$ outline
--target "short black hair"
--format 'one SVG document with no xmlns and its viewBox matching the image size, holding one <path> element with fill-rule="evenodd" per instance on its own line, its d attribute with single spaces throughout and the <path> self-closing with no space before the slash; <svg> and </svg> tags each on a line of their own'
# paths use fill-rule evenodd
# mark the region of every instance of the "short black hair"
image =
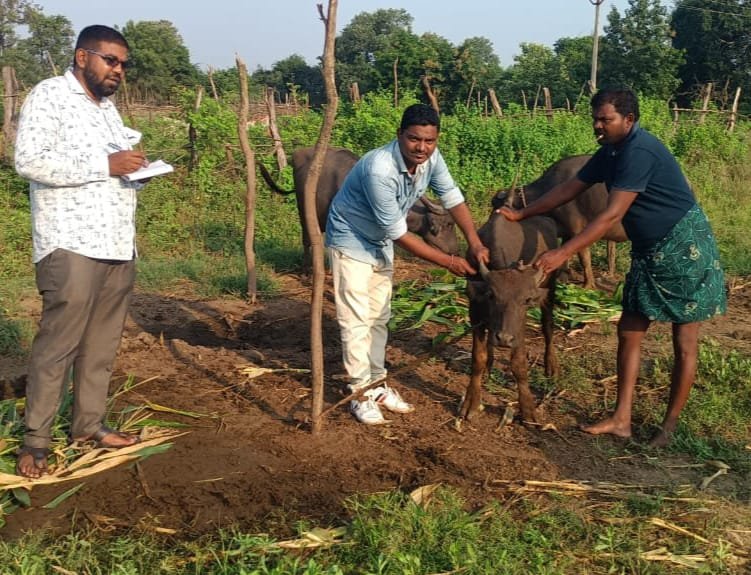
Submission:
<svg viewBox="0 0 751 575">
<path fill-rule="evenodd" d="M 425 104 L 420 103 L 411 105 L 404 110 L 401 121 L 400 130 L 405 130 L 411 126 L 417 125 L 426 126 L 435 126 L 440 132 L 440 119 L 438 113 L 431 107 Z"/>
<path fill-rule="evenodd" d="M 640 116 L 638 99 L 631 89 L 624 88 L 606 88 L 598 91 L 591 99 L 591 106 L 593 111 L 606 104 L 612 104 L 617 113 L 625 117 L 629 114 L 633 114 L 634 121 L 638 121 Z"/>
<path fill-rule="evenodd" d="M 100 42 L 105 42 L 119 44 L 129 50 L 130 48 L 128 43 L 124 37 L 119 31 L 104 25 L 92 25 L 84 28 L 80 33 L 76 41 L 75 50 L 84 49 L 96 49 Z"/>
</svg>

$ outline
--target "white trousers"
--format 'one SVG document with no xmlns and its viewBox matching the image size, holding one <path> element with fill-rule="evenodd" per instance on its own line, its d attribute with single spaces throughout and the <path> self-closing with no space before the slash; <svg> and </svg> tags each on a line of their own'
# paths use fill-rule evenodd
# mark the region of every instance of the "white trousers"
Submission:
<svg viewBox="0 0 751 575">
<path fill-rule="evenodd" d="M 338 323 L 340 328 L 342 345 L 343 363 L 352 385 L 363 384 L 386 375 L 385 354 L 388 331 L 387 325 L 390 318 L 393 270 L 392 265 L 380 267 L 352 259 L 334 248 L 329 248 Z"/>
</svg>

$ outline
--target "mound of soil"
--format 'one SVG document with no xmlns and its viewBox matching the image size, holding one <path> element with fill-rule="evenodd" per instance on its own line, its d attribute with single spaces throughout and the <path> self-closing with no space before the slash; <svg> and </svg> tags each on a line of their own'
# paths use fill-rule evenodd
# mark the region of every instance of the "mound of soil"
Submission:
<svg viewBox="0 0 751 575">
<path fill-rule="evenodd" d="M 554 393 L 542 399 L 544 416 L 553 426 L 532 429 L 517 422 L 498 427 L 507 402 L 516 397 L 512 388 L 485 394 L 486 412 L 459 430 L 455 427 L 455 413 L 468 379 L 470 338 L 438 349 L 432 348 L 430 329 L 392 334 L 388 351 L 392 383 L 417 410 L 409 415 L 391 415 L 389 425 L 370 427 L 358 424 L 343 406 L 332 411 L 318 437 L 310 434 L 310 383 L 308 374 L 293 370 L 309 368 L 308 280 L 285 275 L 283 295 L 251 307 L 238 300 L 199 300 L 184 293 L 136 293 L 118 357 L 113 387 L 130 375 L 142 384 L 122 397 L 122 404 L 150 403 L 202 416 L 155 413 L 156 418 L 184 422 L 189 433 L 176 439 L 173 447 L 134 466 L 118 468 L 87 479 L 83 488 L 52 511 L 41 507 L 74 484 L 38 487 L 32 491 L 33 507 L 10 514 L 1 536 L 13 537 L 30 528 L 65 531 L 82 521 L 104 527 L 133 526 L 174 530 L 180 535 L 190 536 L 234 525 L 253 530 L 278 527 L 281 519 L 300 518 L 322 525 L 339 524 L 346 519 L 345 499 L 355 494 L 397 489 L 408 491 L 425 484 L 441 483 L 457 488 L 473 506 L 504 495 L 495 480 L 550 480 L 573 479 L 662 484 L 698 481 L 701 470 L 645 463 L 642 457 L 623 456 L 623 444 L 579 433 L 577 424 L 600 414 L 583 413 L 572 392 Z M 730 346 L 751 350 L 751 288 L 747 285 L 732 291 L 730 314 L 708 323 L 703 332 Z M 574 336 L 555 335 L 559 352 L 603 355 L 603 393 L 612 399 L 615 338 L 615 328 L 593 326 Z M 324 308 L 326 405 L 332 405 L 344 396 L 339 337 L 329 288 Z M 22 395 L 26 365 L 3 358 L 0 368 L 0 396 Z M 427 268 L 412 262 L 400 261 L 396 281 L 423 276 Z M 531 362 L 541 362 L 541 336 L 529 332 Z M 669 326 L 657 326 L 650 345 L 669 345 Z M 252 379 L 243 369 L 251 364 L 274 370 Z M 718 478 L 716 486 L 734 478 Z"/>
</svg>

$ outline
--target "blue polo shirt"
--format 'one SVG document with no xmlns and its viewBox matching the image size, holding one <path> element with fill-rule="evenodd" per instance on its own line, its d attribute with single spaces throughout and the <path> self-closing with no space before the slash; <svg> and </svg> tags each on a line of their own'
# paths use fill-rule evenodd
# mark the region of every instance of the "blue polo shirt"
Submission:
<svg viewBox="0 0 751 575">
<path fill-rule="evenodd" d="M 326 245 L 337 249 L 352 259 L 377 266 L 391 265 L 393 261 L 393 240 L 400 238 L 407 232 L 406 216 L 411 206 L 430 187 L 447 210 L 464 202 L 464 197 L 452 178 L 440 152 L 437 148 L 427 161 L 418 166 L 414 175 L 409 174 L 396 139 L 386 145 L 368 152 L 355 164 L 332 201 L 326 225 Z"/>
<path fill-rule="evenodd" d="M 640 127 L 637 121 L 625 140 L 617 145 L 603 145 L 578 172 L 577 177 L 584 182 L 592 184 L 604 181 L 608 191 L 619 191 L 638 192 L 637 197 L 624 216 L 622 222 L 634 250 L 638 252 L 647 250 L 666 235 L 696 203 L 695 197 L 677 161 L 664 144 L 653 135 Z"/>
</svg>

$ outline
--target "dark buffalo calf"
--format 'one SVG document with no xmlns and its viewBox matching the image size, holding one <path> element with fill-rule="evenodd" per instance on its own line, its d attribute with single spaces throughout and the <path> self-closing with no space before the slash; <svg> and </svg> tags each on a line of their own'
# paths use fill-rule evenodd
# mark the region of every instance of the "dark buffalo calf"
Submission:
<svg viewBox="0 0 751 575">
<path fill-rule="evenodd" d="M 551 218 L 538 216 L 518 222 L 510 222 L 501 215 L 494 214 L 477 232 L 490 253 L 489 267 L 481 266 L 480 277 L 468 280 L 468 294 L 470 302 L 470 317 L 473 335 L 471 377 L 459 411 L 460 418 L 469 419 L 481 408 L 481 387 L 483 376 L 491 370 L 494 346 L 511 348 L 511 371 L 516 383 L 521 414 L 524 421 L 537 422 L 536 402 L 529 388 L 525 341 L 526 313 L 529 306 L 540 306 L 542 313 L 542 327 L 545 343 L 545 371 L 548 376 L 557 376 L 558 364 L 552 341 L 553 327 L 553 308 L 556 274 L 546 277 L 530 265 L 539 255 L 557 245 L 556 224 Z"/>
</svg>

